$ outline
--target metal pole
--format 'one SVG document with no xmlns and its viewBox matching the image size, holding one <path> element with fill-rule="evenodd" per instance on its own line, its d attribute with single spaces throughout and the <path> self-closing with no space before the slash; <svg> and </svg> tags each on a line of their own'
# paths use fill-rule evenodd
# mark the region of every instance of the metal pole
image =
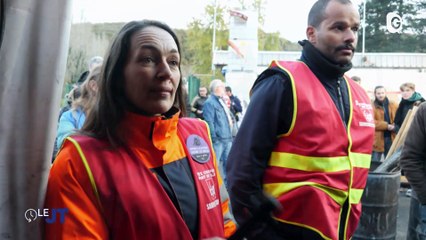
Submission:
<svg viewBox="0 0 426 240">
<path fill-rule="evenodd" d="M 365 55 L 365 36 L 366 20 L 366 1 L 368 0 L 364 0 L 363 3 L 363 13 L 362 30 L 362 57 L 366 56 Z"/>
<path fill-rule="evenodd" d="M 214 54 L 215 49 L 216 35 L 216 25 L 217 7 L 217 0 L 215 0 L 214 13 L 213 31 L 212 44 L 212 63 L 211 65 L 212 75 L 214 78 L 215 69 L 214 60 L 215 52 Z"/>
</svg>

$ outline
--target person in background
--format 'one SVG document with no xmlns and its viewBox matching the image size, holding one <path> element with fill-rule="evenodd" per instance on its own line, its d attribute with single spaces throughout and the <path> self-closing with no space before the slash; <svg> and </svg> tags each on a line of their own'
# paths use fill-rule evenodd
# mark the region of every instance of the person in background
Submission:
<svg viewBox="0 0 426 240">
<path fill-rule="evenodd" d="M 361 85 L 361 78 L 357 76 L 352 76 L 351 79 L 357 83 Z"/>
<path fill-rule="evenodd" d="M 409 219 L 407 235 L 407 240 L 425 240 L 426 238 L 426 167 L 426 103 L 422 103 L 417 111 L 409 128 L 405 142 L 401 154 L 400 161 L 401 167 L 404 172 L 406 177 L 412 188 Z"/>
<path fill-rule="evenodd" d="M 363 87 L 343 75 L 352 68 L 352 60 L 357 42 L 360 19 L 357 6 L 348 0 L 317 0 L 308 14 L 307 39 L 299 43 L 303 46 L 301 61 L 274 61 L 256 80 L 251 90 L 251 99 L 228 158 L 227 170 L 228 188 L 230 193 L 233 212 L 239 226 L 244 224 L 261 209 L 257 208 L 263 200 L 265 193 L 275 198 L 282 205 L 282 209 L 275 211 L 270 221 L 252 228 L 248 239 L 290 239 L 305 240 L 328 239 L 350 239 L 354 233 L 361 215 L 361 198 L 366 182 L 371 160 L 371 155 L 374 138 L 374 120 L 371 102 Z"/>
<path fill-rule="evenodd" d="M 401 94 L 402 98 L 400 102 L 396 113 L 394 123 L 395 121 L 395 132 L 398 133 L 407 114 L 409 110 L 411 110 L 414 106 L 418 106 L 420 103 L 425 101 L 425 100 L 421 95 L 421 94 L 415 91 L 415 85 L 416 84 L 407 82 L 408 83 L 404 83 L 400 86 Z"/>
<path fill-rule="evenodd" d="M 68 111 L 72 108 L 73 104 L 81 95 L 81 93 L 80 86 L 77 85 L 70 91 L 65 96 L 67 103 L 64 107 L 63 106 L 60 110 L 58 118 L 58 126 L 63 113 L 64 113 Z M 53 163 L 59 149 L 57 142 L 58 142 L 58 138 L 56 137 L 55 136 L 55 141 L 54 143 L 52 156 L 51 161 Z"/>
<path fill-rule="evenodd" d="M 226 85 L 225 89 L 227 96 L 229 96 L 231 102 L 230 107 L 231 112 L 233 115 L 236 121 L 238 122 L 243 110 L 242 107 L 241 103 L 238 97 L 234 95 L 233 95 L 231 87 L 227 86 Z"/>
<path fill-rule="evenodd" d="M 101 66 L 103 63 L 103 58 L 99 56 L 93 56 L 88 62 L 88 70 L 87 70 L 82 73 L 77 81 L 77 84 L 80 85 L 86 80 L 90 72 L 98 66 Z"/>
<path fill-rule="evenodd" d="M 66 105 L 60 109 L 60 110 L 58 118 L 58 123 L 63 113 L 71 109 L 72 107 L 73 102 L 81 96 L 81 91 L 80 87 L 76 85 L 65 95 L 66 103 Z"/>
<path fill-rule="evenodd" d="M 85 121 L 85 118 L 95 105 L 101 71 L 101 66 L 96 66 L 92 71 L 84 82 L 80 87 L 81 89 L 81 93 L 80 97 L 74 100 L 71 109 L 63 113 L 60 118 L 58 125 L 56 141 L 56 148 L 59 149 L 63 143 L 64 139 L 68 136 L 76 132 L 76 130 L 81 129 Z"/>
<path fill-rule="evenodd" d="M 198 119 L 181 117 L 185 112 L 185 98 L 180 67 L 181 59 L 181 50 L 177 36 L 166 24 L 151 20 L 131 21 L 124 25 L 115 37 L 106 58 L 101 75 L 97 105 L 89 113 L 79 134 L 67 137 L 50 171 L 45 202 L 45 209 L 64 208 L 69 209 L 64 222 L 57 221 L 53 223 L 44 225 L 46 239 L 119 239 L 134 240 L 138 239 L 157 240 L 179 239 L 184 240 L 228 237 L 236 228 L 228 207 L 229 203 L 225 186 L 222 184 L 206 123 Z"/>
<path fill-rule="evenodd" d="M 198 95 L 193 98 L 191 105 L 191 109 L 192 113 L 194 113 L 197 118 L 204 119 L 203 114 L 203 108 L 204 104 L 208 97 L 208 92 L 206 87 L 200 87 L 198 93 Z"/>
<path fill-rule="evenodd" d="M 232 131 L 233 123 L 231 113 L 223 98 L 225 94 L 225 84 L 219 79 L 214 79 L 210 84 L 210 95 L 204 104 L 203 109 L 203 113 L 204 119 L 208 124 L 210 131 L 210 135 L 213 143 L 213 147 L 217 158 L 220 164 L 219 168 L 226 183 L 226 175 L 225 168 L 228 155 L 232 145 Z"/>
<path fill-rule="evenodd" d="M 398 104 L 394 102 L 389 100 L 386 95 L 386 89 L 382 86 L 376 86 L 374 90 L 375 99 L 373 103 L 374 116 L 375 124 L 375 135 L 373 149 L 372 157 L 372 161 L 381 161 L 382 157 L 386 158 L 388 152 L 392 144 L 392 142 L 395 137 L 395 131 L 394 120 Z"/>
</svg>

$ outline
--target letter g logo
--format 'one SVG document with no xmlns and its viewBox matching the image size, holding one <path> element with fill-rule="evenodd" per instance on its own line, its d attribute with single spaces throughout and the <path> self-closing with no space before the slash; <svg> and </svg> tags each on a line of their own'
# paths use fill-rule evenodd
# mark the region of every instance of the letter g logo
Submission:
<svg viewBox="0 0 426 240">
<path fill-rule="evenodd" d="M 393 12 L 389 12 L 386 17 L 386 26 L 387 30 L 391 33 L 394 33 L 401 32 L 402 28 L 402 17 L 397 14 L 398 13 Z"/>
</svg>

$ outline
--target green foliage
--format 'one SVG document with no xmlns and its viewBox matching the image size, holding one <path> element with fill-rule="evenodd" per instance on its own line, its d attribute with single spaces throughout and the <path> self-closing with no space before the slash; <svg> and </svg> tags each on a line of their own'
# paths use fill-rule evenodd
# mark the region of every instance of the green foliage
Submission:
<svg viewBox="0 0 426 240">
<path fill-rule="evenodd" d="M 80 49 L 71 47 L 70 45 L 68 52 L 68 56 L 67 67 L 65 83 L 68 84 L 72 83 L 76 83 L 82 73 L 87 70 L 87 66 L 86 55 L 84 51 Z"/>
<path fill-rule="evenodd" d="M 100 23 L 98 24 L 94 24 L 92 27 L 92 31 L 95 36 L 100 37 L 105 37 L 109 39 L 111 39 L 116 35 L 119 30 L 124 24 L 125 23 Z"/>
<path fill-rule="evenodd" d="M 194 19 L 188 26 L 185 39 L 182 39 L 182 44 L 184 47 L 183 65 L 188 64 L 186 68 L 190 73 L 194 73 L 205 74 L 212 73 L 212 43 L 214 15 L 214 2 L 213 4 L 207 5 L 205 9 L 206 15 L 206 19 L 203 20 L 199 19 Z M 227 29 L 227 24 L 224 19 L 224 15 L 227 9 L 223 6 L 218 6 L 216 14 L 216 41 L 215 45 L 216 49 L 227 49 L 227 41 L 229 33 Z M 200 81 L 204 81 L 202 77 Z"/>
<path fill-rule="evenodd" d="M 265 19 L 265 15 L 264 13 L 266 1 L 264 0 L 250 0 L 251 2 L 249 5 L 246 0 L 240 0 L 238 1 L 240 9 L 244 10 L 251 9 L 255 9 L 258 14 L 258 22 L 260 26 L 263 26 Z"/>
<path fill-rule="evenodd" d="M 205 9 L 205 19 L 194 19 L 188 26 L 186 33 L 179 33 L 182 40 L 183 51 L 182 62 L 182 69 L 187 74 L 196 74 L 200 79 L 202 84 L 208 84 L 213 78 L 223 78 L 220 69 L 215 69 L 212 73 L 212 43 L 214 16 L 214 11 L 215 5 L 213 0 Z M 266 33 L 259 27 L 258 34 L 258 49 L 261 51 L 297 51 L 302 48 L 296 43 L 293 43 L 280 37 L 278 32 L 274 33 Z M 228 13 L 229 9 L 225 6 L 217 5 L 216 28 L 216 41 L 215 48 L 221 50 L 228 50 L 227 42 L 229 35 L 228 23 L 225 21 L 225 17 Z M 255 9 L 258 13 L 259 26 L 263 25 L 264 19 L 264 5 L 267 1 L 263 0 L 239 0 L 240 9 L 244 10 L 249 9 Z M 252 4 L 246 3 L 250 1 Z"/>
<path fill-rule="evenodd" d="M 299 44 L 295 43 L 292 42 L 280 37 L 280 36 L 279 32 L 271 33 L 265 33 L 262 29 L 258 29 L 258 47 L 259 51 L 297 51 L 301 50 L 301 46 Z"/>
<path fill-rule="evenodd" d="M 215 2 L 214 0 L 210 0 L 209 4 L 205 8 L 205 13 L 203 19 L 195 19 L 187 25 L 187 29 L 174 29 L 180 41 L 182 54 L 181 59 L 181 64 L 182 76 L 188 76 L 193 74 L 200 79 L 201 85 L 208 86 L 211 80 L 217 78 L 224 79 L 219 66 L 212 70 L 212 44 Z M 74 83 L 87 68 L 87 60 L 96 55 L 102 56 L 110 44 L 112 40 L 124 23 L 102 23 L 96 24 L 85 23 L 81 24 L 73 24 L 71 32 L 71 36 L 65 83 Z M 258 31 L 258 46 L 260 51 L 296 51 L 301 49 L 297 43 L 293 43 L 280 37 L 278 32 L 272 33 L 265 33 L 260 27 Z M 228 50 L 229 24 L 227 21 L 229 12 L 229 7 L 218 5 L 216 11 L 216 35 L 215 48 L 219 50 Z M 258 12 L 259 20 L 259 26 L 263 25 L 265 0 L 240 0 L 240 9 L 254 9 Z"/>
<path fill-rule="evenodd" d="M 423 0 L 391 0 L 385 2 L 381 0 L 368 0 L 366 3 L 366 17 L 365 40 L 365 52 L 426 52 L 426 41 L 424 41 L 424 35 L 426 31 L 426 21 L 425 17 L 426 2 Z M 386 15 L 390 12 L 397 12 L 403 19 L 402 33 L 389 33 L 386 27 Z M 362 44 L 362 31 L 360 31 L 359 38 L 359 44 Z M 360 14 L 362 17 L 363 9 L 363 4 L 360 7 Z"/>
</svg>

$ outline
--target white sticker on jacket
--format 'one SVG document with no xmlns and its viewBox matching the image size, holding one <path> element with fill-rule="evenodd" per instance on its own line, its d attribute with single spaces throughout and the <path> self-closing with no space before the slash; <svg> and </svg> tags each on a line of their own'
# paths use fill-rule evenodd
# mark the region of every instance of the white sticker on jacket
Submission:
<svg viewBox="0 0 426 240">
<path fill-rule="evenodd" d="M 356 100 L 355 103 L 356 106 L 359 107 L 361 112 L 362 112 L 365 119 L 365 121 L 359 121 L 359 126 L 366 127 L 371 127 L 375 128 L 374 120 L 373 111 L 372 107 L 370 103 L 363 103 Z"/>
</svg>

